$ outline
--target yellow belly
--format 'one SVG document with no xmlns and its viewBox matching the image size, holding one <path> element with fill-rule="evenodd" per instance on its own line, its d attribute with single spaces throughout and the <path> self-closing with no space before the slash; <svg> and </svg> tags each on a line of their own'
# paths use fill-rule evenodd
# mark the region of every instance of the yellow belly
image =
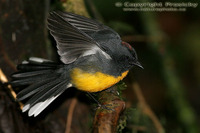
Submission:
<svg viewBox="0 0 200 133">
<path fill-rule="evenodd" d="M 121 76 L 116 77 L 112 76 L 99 72 L 93 73 L 89 73 L 77 68 L 76 68 L 72 70 L 71 74 L 72 84 L 78 89 L 84 91 L 92 92 L 96 92 L 101 91 L 110 87 L 118 82 L 124 78 L 128 73 L 128 71 L 124 72 Z"/>
</svg>

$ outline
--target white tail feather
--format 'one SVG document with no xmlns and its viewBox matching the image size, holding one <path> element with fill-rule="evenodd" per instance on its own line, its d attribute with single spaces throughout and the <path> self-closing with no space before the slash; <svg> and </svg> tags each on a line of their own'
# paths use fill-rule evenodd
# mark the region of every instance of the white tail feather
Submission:
<svg viewBox="0 0 200 133">
<path fill-rule="evenodd" d="M 35 115 L 33 116 L 35 117 L 41 113 L 46 107 L 56 99 L 59 95 L 63 93 L 63 91 L 61 92 L 55 96 L 51 97 L 52 98 L 49 98 L 46 100 L 42 102 L 40 102 L 36 104 L 32 107 L 31 106 L 31 109 L 29 104 L 25 105 L 23 109 L 23 112 L 27 111 L 30 107 L 30 109 L 28 113 L 28 117 L 29 116 Z M 65 87 L 68 88 L 72 86 L 71 82 L 70 84 L 69 84 Z"/>
<path fill-rule="evenodd" d="M 29 116 L 35 115 L 33 116 L 35 117 L 39 114 L 52 102 L 61 94 L 57 94 L 59 95 L 50 98 L 43 102 L 40 102 L 36 104 L 32 107 L 30 109 L 28 113 Z"/>
<path fill-rule="evenodd" d="M 39 62 L 37 63 L 49 62 L 53 62 L 51 61 L 46 59 L 35 57 L 31 57 L 30 56 L 29 61 Z"/>
</svg>

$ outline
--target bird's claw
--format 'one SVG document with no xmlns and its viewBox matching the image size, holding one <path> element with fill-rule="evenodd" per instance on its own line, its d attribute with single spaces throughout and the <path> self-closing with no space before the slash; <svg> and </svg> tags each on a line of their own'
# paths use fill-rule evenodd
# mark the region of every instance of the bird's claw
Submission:
<svg viewBox="0 0 200 133">
<path fill-rule="evenodd" d="M 105 105 L 101 104 L 98 104 L 98 105 L 97 109 L 98 108 L 109 110 L 113 111 L 115 110 L 111 108 L 108 106 L 113 106 L 110 104 L 103 104 Z"/>
</svg>

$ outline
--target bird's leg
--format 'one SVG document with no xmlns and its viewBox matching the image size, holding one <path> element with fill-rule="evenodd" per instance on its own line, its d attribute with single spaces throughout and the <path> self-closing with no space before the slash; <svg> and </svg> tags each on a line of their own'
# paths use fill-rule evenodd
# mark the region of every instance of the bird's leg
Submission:
<svg viewBox="0 0 200 133">
<path fill-rule="evenodd" d="M 100 102 L 89 92 L 87 92 L 90 97 L 99 105 L 97 106 L 101 106 Z"/>
<path fill-rule="evenodd" d="M 106 106 L 111 106 L 107 104 L 105 105 L 101 104 L 90 92 L 87 92 L 90 97 L 98 104 L 98 107 L 100 107 L 104 109 L 111 110 L 113 109 L 110 108 Z"/>
<path fill-rule="evenodd" d="M 113 95 L 118 96 L 120 95 L 118 91 L 116 90 L 115 90 L 108 88 L 108 89 L 104 91 L 106 91 L 113 94 Z"/>
</svg>

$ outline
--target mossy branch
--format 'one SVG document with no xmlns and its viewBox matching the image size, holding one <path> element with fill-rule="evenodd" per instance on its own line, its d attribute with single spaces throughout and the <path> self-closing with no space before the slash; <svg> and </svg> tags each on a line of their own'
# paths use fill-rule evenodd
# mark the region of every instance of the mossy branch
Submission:
<svg viewBox="0 0 200 133">
<path fill-rule="evenodd" d="M 124 110 L 125 108 L 125 103 L 122 99 L 121 101 L 119 93 L 117 90 L 118 90 L 118 85 L 114 85 L 114 86 L 110 88 L 107 90 L 103 91 L 98 94 L 99 98 L 98 100 L 104 107 L 99 107 L 96 111 L 93 123 L 93 133 L 115 133 L 117 130 L 118 122 L 121 114 Z M 124 88 L 119 88 L 122 89 Z"/>
</svg>

